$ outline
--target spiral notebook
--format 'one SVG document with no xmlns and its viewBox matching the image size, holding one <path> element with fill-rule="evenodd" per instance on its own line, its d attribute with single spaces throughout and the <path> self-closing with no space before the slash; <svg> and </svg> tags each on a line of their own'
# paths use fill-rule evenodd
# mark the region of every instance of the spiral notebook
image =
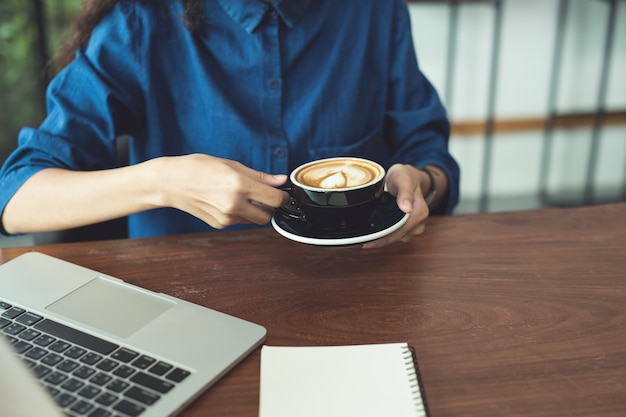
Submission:
<svg viewBox="0 0 626 417">
<path fill-rule="evenodd" d="M 407 343 L 390 343 L 386 344 L 310 347 L 291 347 L 263 346 L 261 353 L 260 417 L 343 417 L 348 416 L 371 417 L 389 416 L 398 417 L 427 417 L 428 413 L 419 375 L 419 371 L 413 350 Z"/>
</svg>

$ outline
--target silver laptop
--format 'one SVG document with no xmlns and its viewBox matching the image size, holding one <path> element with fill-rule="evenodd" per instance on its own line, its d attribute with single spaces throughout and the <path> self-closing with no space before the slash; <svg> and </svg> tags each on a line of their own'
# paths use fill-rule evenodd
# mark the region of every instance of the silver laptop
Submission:
<svg viewBox="0 0 626 417">
<path fill-rule="evenodd" d="M 36 252 L 31 252 L 20 256 L 0 266 L 0 331 L 13 347 L 14 355 L 19 356 L 52 399 L 58 409 L 70 416 L 107 417 L 158 417 L 175 415 L 264 341 L 266 330 L 258 325 L 163 294 L 152 292 L 126 283 L 119 279 Z M 0 372 L 0 378 L 9 378 L 5 372 Z"/>
</svg>

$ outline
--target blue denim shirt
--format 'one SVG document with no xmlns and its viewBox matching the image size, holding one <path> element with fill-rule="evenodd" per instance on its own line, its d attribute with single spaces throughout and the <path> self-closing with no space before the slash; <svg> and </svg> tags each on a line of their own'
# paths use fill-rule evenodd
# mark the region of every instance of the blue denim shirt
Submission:
<svg viewBox="0 0 626 417">
<path fill-rule="evenodd" d="M 418 68 L 407 7 L 403 0 L 273 0 L 273 5 L 257 0 L 213 0 L 205 2 L 205 23 L 197 33 L 186 29 L 180 0 L 156 2 L 120 1 L 95 29 L 87 47 L 78 51 L 75 60 L 51 81 L 48 91 L 48 116 L 39 128 L 25 128 L 20 132 L 18 148 L 7 161 L 0 175 L 0 210 L 28 177 L 49 166 L 77 170 L 105 169 L 117 166 L 116 137 L 130 135 L 130 164 L 161 156 L 203 153 L 239 161 L 252 168 L 269 173 L 288 173 L 299 164 L 318 158 L 347 155 L 371 158 L 388 168 L 392 163 L 436 164 L 446 172 L 451 185 L 444 213 L 450 213 L 458 200 L 459 167 L 448 152 L 449 123 L 437 93 Z M 138 237 L 211 230 L 204 222 L 174 209 L 157 209 L 130 216 L 129 236 Z"/>
</svg>

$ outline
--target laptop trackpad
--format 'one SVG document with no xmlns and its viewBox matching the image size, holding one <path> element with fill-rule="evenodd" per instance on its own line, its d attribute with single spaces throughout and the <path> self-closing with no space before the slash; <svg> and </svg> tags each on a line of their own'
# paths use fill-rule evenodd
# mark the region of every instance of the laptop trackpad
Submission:
<svg viewBox="0 0 626 417">
<path fill-rule="evenodd" d="M 96 278 L 51 304 L 46 309 L 121 337 L 128 337 L 158 316 L 176 304 L 176 303 L 153 294 L 129 287 L 123 284 L 101 278 Z"/>
</svg>

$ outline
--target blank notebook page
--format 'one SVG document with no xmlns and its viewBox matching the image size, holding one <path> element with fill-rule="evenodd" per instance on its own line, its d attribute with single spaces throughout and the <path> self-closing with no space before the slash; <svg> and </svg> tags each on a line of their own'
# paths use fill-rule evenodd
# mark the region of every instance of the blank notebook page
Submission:
<svg viewBox="0 0 626 417">
<path fill-rule="evenodd" d="M 389 416 L 398 417 L 423 417 L 427 415 L 422 399 L 412 353 L 406 343 L 344 346 L 305 347 L 287 347 L 263 346 L 261 354 L 260 417 L 344 417 L 348 416 L 371 417 Z"/>
</svg>

